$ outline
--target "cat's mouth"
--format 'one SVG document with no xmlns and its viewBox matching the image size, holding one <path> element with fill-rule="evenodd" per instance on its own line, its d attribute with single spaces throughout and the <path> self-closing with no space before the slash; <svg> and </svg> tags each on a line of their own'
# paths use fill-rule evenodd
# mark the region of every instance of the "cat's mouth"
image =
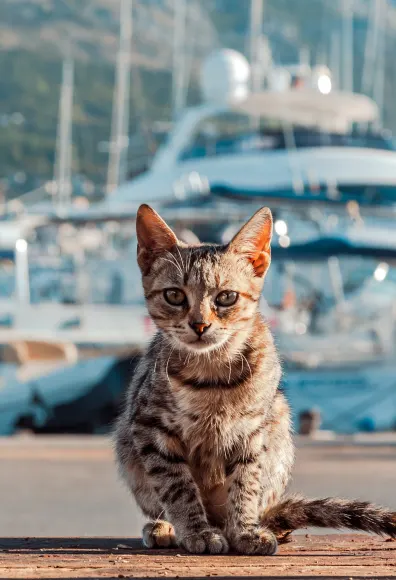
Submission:
<svg viewBox="0 0 396 580">
<path fill-rule="evenodd" d="M 198 340 L 192 343 L 185 343 L 185 347 L 186 346 L 188 350 L 196 352 L 206 352 L 215 350 L 220 347 L 222 343 L 217 342 L 207 343 L 209 342 L 204 342 L 200 340 Z"/>
<path fill-rule="evenodd" d="M 192 340 L 180 341 L 182 340 L 178 339 L 183 346 L 190 351 L 201 352 L 205 352 L 219 348 L 227 341 L 224 338 L 207 335 L 204 335 Z"/>
</svg>

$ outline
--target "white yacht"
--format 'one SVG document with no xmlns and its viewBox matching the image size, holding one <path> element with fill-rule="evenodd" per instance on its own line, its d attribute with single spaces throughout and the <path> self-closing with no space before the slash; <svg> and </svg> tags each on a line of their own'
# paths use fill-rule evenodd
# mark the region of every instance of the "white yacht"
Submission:
<svg viewBox="0 0 396 580">
<path fill-rule="evenodd" d="M 222 50 L 211 55 L 201 68 L 203 103 L 185 110 L 164 143 L 157 152 L 149 170 L 117 188 L 100 207 L 100 212 L 129 211 L 142 201 L 162 203 L 212 191 L 229 194 L 294 199 L 322 199 L 330 201 L 357 199 L 363 204 L 383 203 L 391 206 L 396 198 L 396 151 L 391 138 L 383 131 L 373 129 L 378 123 L 378 109 L 374 101 L 364 95 L 335 90 L 332 85 L 331 71 L 325 67 L 294 66 L 273 68 L 267 75 L 267 90 L 251 94 L 249 90 L 250 67 L 244 56 L 232 50 Z"/>
</svg>

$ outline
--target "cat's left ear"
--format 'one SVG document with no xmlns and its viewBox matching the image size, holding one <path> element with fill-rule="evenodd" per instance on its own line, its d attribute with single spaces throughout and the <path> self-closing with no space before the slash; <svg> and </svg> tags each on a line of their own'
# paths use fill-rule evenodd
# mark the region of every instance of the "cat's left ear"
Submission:
<svg viewBox="0 0 396 580">
<path fill-rule="evenodd" d="M 264 207 L 257 211 L 253 216 L 241 229 L 234 237 L 229 244 L 229 249 L 236 253 L 245 255 L 247 259 L 251 262 L 258 277 L 263 277 L 270 266 L 271 258 L 271 250 L 270 245 L 272 237 L 273 223 L 271 212 L 269 208 Z"/>
</svg>

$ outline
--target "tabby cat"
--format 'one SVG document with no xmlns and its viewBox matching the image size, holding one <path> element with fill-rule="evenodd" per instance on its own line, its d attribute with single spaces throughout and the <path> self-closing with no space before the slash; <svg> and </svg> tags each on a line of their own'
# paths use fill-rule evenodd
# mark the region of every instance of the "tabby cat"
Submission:
<svg viewBox="0 0 396 580">
<path fill-rule="evenodd" d="M 272 336 L 258 309 L 264 278 L 270 264 L 270 245 L 272 233 L 272 217 L 269 208 L 260 209 L 242 228 L 227 246 L 203 244 L 188 246 L 180 241 L 155 211 L 143 204 L 137 214 L 138 258 L 148 310 L 158 330 L 146 354 L 140 362 L 129 390 L 125 408 L 117 423 L 115 438 L 116 453 L 121 473 L 140 507 L 149 520 L 143 530 L 143 542 L 146 547 L 165 547 L 178 545 L 193 553 L 224 553 L 231 549 L 244 554 L 275 554 L 279 540 L 295 529 L 310 526 L 358 529 L 396 537 L 396 514 L 365 502 L 334 499 L 307 500 L 299 497 L 282 498 L 289 479 L 294 459 L 289 407 L 278 387 L 281 375 L 281 367 Z"/>
</svg>

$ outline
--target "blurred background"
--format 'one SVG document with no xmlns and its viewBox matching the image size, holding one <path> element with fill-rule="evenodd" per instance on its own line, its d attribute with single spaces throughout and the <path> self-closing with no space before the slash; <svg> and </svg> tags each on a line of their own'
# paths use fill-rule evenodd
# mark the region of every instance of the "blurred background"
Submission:
<svg viewBox="0 0 396 580">
<path fill-rule="evenodd" d="M 308 494 L 364 497 L 396 507 L 393 491 L 396 474 L 396 362 L 395 358 L 396 284 L 396 106 L 396 1 L 389 0 L 4 0 L 0 3 L 0 362 L 0 493 L 2 508 L 0 535 L 138 535 L 141 518 L 117 480 L 108 436 L 134 369 L 155 329 L 145 309 L 136 257 L 135 216 L 141 202 L 151 203 L 184 241 L 227 243 L 245 220 L 264 204 L 274 213 L 273 259 L 260 307 L 273 330 L 284 363 L 283 387 L 292 406 L 298 447 L 296 476 L 292 487 Z"/>
</svg>

